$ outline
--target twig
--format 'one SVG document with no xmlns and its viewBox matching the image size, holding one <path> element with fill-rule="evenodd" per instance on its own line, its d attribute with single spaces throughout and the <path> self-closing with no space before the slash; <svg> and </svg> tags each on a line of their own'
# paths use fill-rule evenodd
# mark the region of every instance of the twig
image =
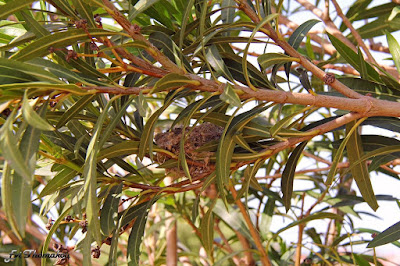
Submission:
<svg viewBox="0 0 400 266">
<path fill-rule="evenodd" d="M 303 234 L 305 226 L 305 223 L 300 223 L 299 226 L 298 235 L 298 239 L 296 249 L 295 262 L 295 266 L 300 266 L 301 262 L 300 263 L 301 257 L 301 250 L 302 246 Z M 301 214 L 299 218 L 299 220 L 304 218 L 308 216 L 303 216 L 304 207 L 305 201 L 305 192 L 303 192 L 302 197 Z"/>
<path fill-rule="evenodd" d="M 338 15 L 342 19 L 344 23 L 350 30 L 353 35 L 359 46 L 361 46 L 364 52 L 366 53 L 368 61 L 376 65 L 378 65 L 367 47 L 362 39 L 360 35 L 349 20 L 343 13 L 342 10 L 336 0 L 331 0 L 333 4 L 334 5 Z"/>
<path fill-rule="evenodd" d="M 146 50 L 150 55 L 164 66 L 168 70 L 175 73 L 184 74 L 185 70 L 180 68 L 175 64 L 159 50 L 144 37 L 140 32 L 140 28 L 136 25 L 132 25 L 110 1 L 106 0 L 102 0 L 105 9 L 124 30 L 135 40 L 144 42 L 147 45 Z"/>
<path fill-rule="evenodd" d="M 171 212 L 166 211 L 165 217 L 167 218 L 165 226 L 166 226 L 166 240 L 167 244 L 166 249 L 166 265 L 169 266 L 176 266 L 177 264 L 178 259 L 177 244 L 178 241 L 177 236 L 177 223 Z M 164 180 L 165 185 L 171 185 L 173 179 L 169 176 L 167 176 Z"/>
<path fill-rule="evenodd" d="M 313 64 L 306 58 L 298 52 L 274 31 L 274 30 L 269 24 L 265 24 L 264 27 L 268 34 L 267 35 L 273 39 L 277 45 L 284 49 L 287 54 L 293 57 L 300 59 L 300 64 L 306 69 L 311 72 L 317 77 L 322 80 L 324 80 L 326 73 L 322 70 Z M 352 90 L 337 80 L 332 81 L 329 85 L 333 88 L 344 95 L 350 98 L 360 98 L 363 96 L 358 93 Z M 253 22 L 258 24 L 260 21 L 258 17 L 253 10 L 248 4 L 246 0 L 236 0 L 239 4 L 239 9 L 246 13 L 246 14 Z"/>
<path fill-rule="evenodd" d="M 241 212 L 244 219 L 257 248 L 257 249 L 261 254 L 260 259 L 263 265 L 268 266 L 272 265 L 271 264 L 271 263 L 265 250 L 265 249 L 262 244 L 259 233 L 256 230 L 249 216 L 245 206 L 244 205 L 239 198 L 235 202 L 239 208 L 240 212 Z M 237 194 L 235 189 L 232 185 L 230 188 L 233 198 L 236 198 Z"/>
</svg>

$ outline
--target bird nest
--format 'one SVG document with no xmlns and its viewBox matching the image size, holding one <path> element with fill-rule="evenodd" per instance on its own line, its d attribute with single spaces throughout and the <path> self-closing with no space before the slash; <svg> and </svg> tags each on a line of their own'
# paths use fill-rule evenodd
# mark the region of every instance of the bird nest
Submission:
<svg viewBox="0 0 400 266">
<path fill-rule="evenodd" d="M 189 171 L 192 177 L 202 175 L 210 170 L 209 165 L 210 157 L 214 152 L 206 151 L 199 151 L 200 148 L 209 143 L 220 139 L 223 132 L 224 128 L 208 122 L 192 127 L 186 127 L 185 132 L 184 152 L 188 163 Z M 155 135 L 155 142 L 157 146 L 171 152 L 176 155 L 179 155 L 180 151 L 180 144 L 183 132 L 183 127 L 175 127 L 166 132 Z M 184 172 L 178 167 L 174 167 L 172 168 L 166 169 L 167 173 L 174 173 L 183 176 Z M 161 153 L 157 153 L 157 162 L 163 163 L 170 159 L 167 155 Z"/>
</svg>

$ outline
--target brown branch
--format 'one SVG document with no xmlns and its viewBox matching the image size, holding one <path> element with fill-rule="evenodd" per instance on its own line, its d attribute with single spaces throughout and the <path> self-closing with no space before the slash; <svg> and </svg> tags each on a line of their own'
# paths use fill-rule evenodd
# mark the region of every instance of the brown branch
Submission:
<svg viewBox="0 0 400 266">
<path fill-rule="evenodd" d="M 296 249 L 295 262 L 295 266 L 300 266 L 301 264 L 300 259 L 301 261 L 301 250 L 302 246 L 303 234 L 305 226 L 305 223 L 300 223 L 299 226 L 298 235 L 298 239 Z M 303 192 L 302 197 L 301 214 L 299 218 L 299 221 L 307 216 L 303 216 L 304 207 L 305 199 L 305 192 Z"/>
<path fill-rule="evenodd" d="M 270 101 L 277 103 L 287 103 L 339 109 L 348 111 L 361 113 L 364 117 L 375 116 L 387 116 L 400 117 L 400 103 L 389 101 L 376 99 L 369 96 L 362 96 L 357 99 L 350 99 L 341 97 L 321 95 L 314 95 L 306 93 L 296 93 L 263 89 L 256 91 L 254 91 L 247 87 L 236 85 L 234 86 L 239 92 L 240 98 L 245 99 L 252 99 Z M 92 86 L 90 87 L 81 87 L 84 89 L 98 93 L 129 94 L 133 94 L 137 95 L 140 91 L 147 92 L 149 91 L 151 87 L 142 87 L 144 88 L 134 87 L 129 88 L 101 87 Z M 214 81 L 210 81 L 194 75 L 190 73 L 189 77 L 195 80 L 199 80 L 203 85 L 191 87 L 194 89 L 211 92 L 223 92 L 223 86 L 217 85 Z"/>
<path fill-rule="evenodd" d="M 218 220 L 215 224 L 214 228 L 216 231 L 220 236 L 228 252 L 232 254 L 234 251 L 223 233 L 220 228 L 219 226 L 219 222 Z M 236 265 L 241 265 L 241 261 L 239 257 L 236 254 L 232 259 Z"/>
<path fill-rule="evenodd" d="M 334 5 L 338 15 L 342 20 L 344 23 L 350 30 L 353 35 L 359 46 L 361 46 L 364 52 L 366 53 L 368 61 L 376 65 L 378 65 L 367 47 L 362 39 L 360 35 L 349 20 L 343 13 L 342 10 L 336 0 L 331 0 L 333 4 Z"/>
<path fill-rule="evenodd" d="M 232 185 L 230 188 L 233 198 L 236 198 L 235 202 L 239 209 L 242 214 L 243 217 L 249 230 L 257 249 L 261 254 L 260 259 L 263 265 L 268 266 L 272 265 L 269 259 L 265 249 L 262 244 L 262 242 L 259 234 L 256 230 L 249 216 L 245 206 L 244 205 L 241 201 L 240 199 L 236 199 L 237 194 L 235 189 Z"/>
<path fill-rule="evenodd" d="M 306 58 L 298 52 L 274 31 L 274 30 L 269 24 L 265 24 L 264 28 L 267 32 L 269 37 L 274 40 L 276 44 L 282 48 L 287 54 L 293 57 L 300 59 L 300 64 L 306 69 L 311 72 L 317 77 L 323 81 L 326 73 L 322 70 L 313 64 Z M 350 98 L 359 98 L 363 96 L 352 90 L 337 80 L 334 80 L 332 84 L 328 84 L 333 88 L 344 95 Z M 261 20 L 259 18 L 245 0 L 235 0 L 239 3 L 239 7 L 254 23 L 258 24 Z"/>
<path fill-rule="evenodd" d="M 306 0 L 296 0 L 297 2 L 310 11 L 323 21 L 326 26 L 326 31 L 336 37 L 354 51 L 357 52 L 357 50 L 353 43 L 348 40 L 336 26 L 330 18 L 324 16 L 324 12 Z"/>
<path fill-rule="evenodd" d="M 177 242 L 178 242 L 177 235 L 177 225 L 176 220 L 173 215 L 173 214 L 167 211 L 165 215 L 166 219 L 166 224 L 165 222 L 166 230 L 166 240 L 167 244 L 166 251 L 166 265 L 169 266 L 176 266 L 178 261 Z M 164 179 L 165 186 L 166 185 L 171 185 L 172 181 L 173 181 L 172 177 L 168 176 Z"/>
<path fill-rule="evenodd" d="M 132 25 L 126 18 L 110 1 L 106 0 L 102 0 L 105 9 L 124 30 L 135 40 L 143 42 L 147 45 L 146 50 L 152 57 L 160 63 L 168 70 L 175 73 L 184 74 L 185 70 L 179 67 L 175 64 L 159 50 L 140 33 L 140 28 L 136 25 Z"/>
</svg>

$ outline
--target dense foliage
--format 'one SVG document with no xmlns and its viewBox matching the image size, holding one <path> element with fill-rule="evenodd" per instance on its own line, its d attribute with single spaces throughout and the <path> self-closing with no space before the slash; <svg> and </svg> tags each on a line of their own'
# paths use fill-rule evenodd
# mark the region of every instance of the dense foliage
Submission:
<svg viewBox="0 0 400 266">
<path fill-rule="evenodd" d="M 121 0 L 0 0 L 0 88 L 1 208 L 0 212 L 1 252 L 4 257 L 31 249 L 39 253 L 68 253 L 68 257 L 53 259 L 30 256 L 26 260 L 39 266 L 48 263 L 79 265 L 162 265 L 246 265 L 288 265 L 381 264 L 374 247 L 390 243 L 399 246 L 400 222 L 381 232 L 353 227 L 353 219 L 362 217 L 353 207 L 366 202 L 372 215 L 381 200 L 398 200 L 388 195 L 375 195 L 369 174 L 372 170 L 399 180 L 398 163 L 400 142 L 396 136 L 400 131 L 400 46 L 391 33 L 400 29 L 399 5 L 395 2 L 360 0 L 342 7 L 334 0 L 273 1 L 269 0 Z M 388 130 L 390 136 L 360 131 L 366 125 Z M 284 239 L 282 233 L 293 227 L 298 228 L 296 239 Z M 14 262 L 22 265 L 25 260 L 17 257 Z M 357 184 L 360 194 L 355 193 L 353 183 Z"/>
</svg>

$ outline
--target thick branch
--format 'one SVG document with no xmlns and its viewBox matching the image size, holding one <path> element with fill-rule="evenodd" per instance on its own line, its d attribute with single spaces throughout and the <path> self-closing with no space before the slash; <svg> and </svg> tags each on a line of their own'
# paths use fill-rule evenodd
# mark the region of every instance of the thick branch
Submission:
<svg viewBox="0 0 400 266">
<path fill-rule="evenodd" d="M 352 99 L 341 97 L 322 95 L 314 95 L 306 93 L 296 93 L 263 89 L 256 91 L 254 91 L 247 87 L 236 85 L 235 87 L 239 92 L 241 99 L 253 99 L 279 103 L 285 103 L 305 105 L 320 107 L 333 108 L 360 113 L 364 116 L 385 116 L 400 117 L 400 103 L 377 99 L 367 96 L 362 96 L 358 99 Z M 150 91 L 152 87 L 132 87 L 127 89 L 112 87 L 94 87 L 82 87 L 85 89 L 99 93 L 128 94 L 138 95 L 141 90 L 145 93 Z M 203 85 L 191 87 L 194 89 L 211 92 L 223 92 L 223 86 L 217 85 L 214 81 L 210 81 L 193 75 L 188 75 L 193 79 L 201 81 Z"/>
</svg>

